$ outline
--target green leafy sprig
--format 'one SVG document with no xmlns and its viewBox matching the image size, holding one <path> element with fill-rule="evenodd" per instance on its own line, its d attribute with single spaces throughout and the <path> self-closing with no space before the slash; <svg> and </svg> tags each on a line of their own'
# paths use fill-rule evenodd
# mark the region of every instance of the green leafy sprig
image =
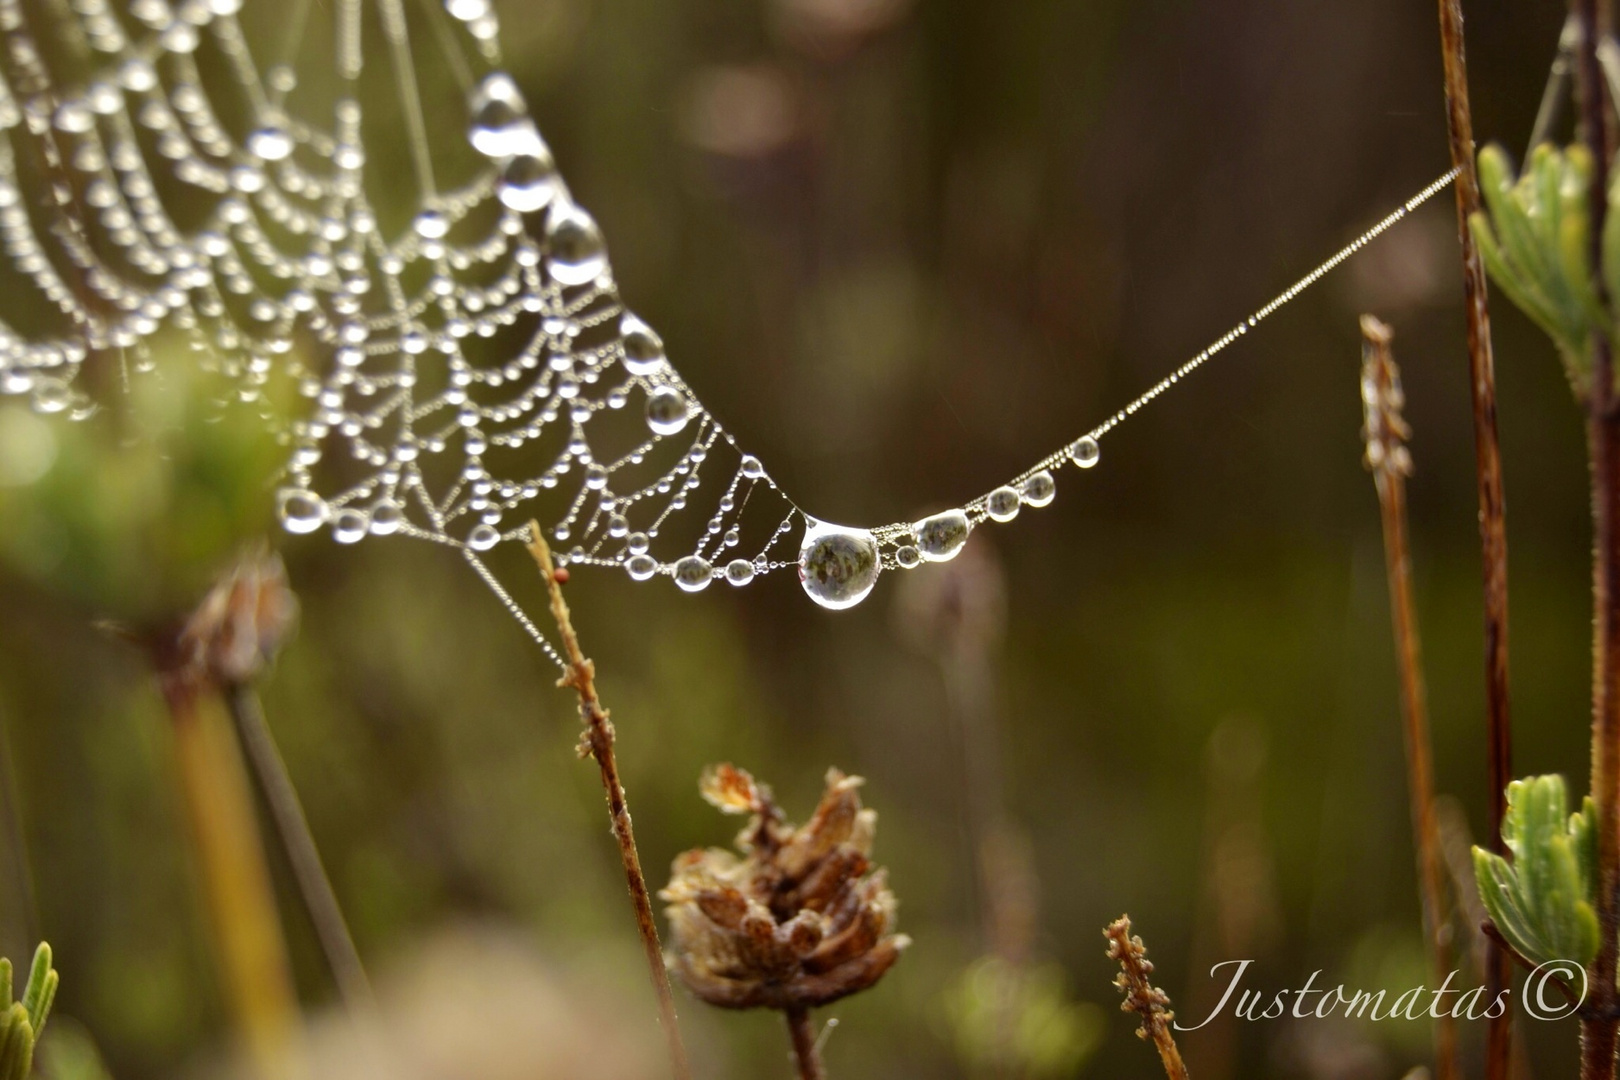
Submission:
<svg viewBox="0 0 1620 1080">
<path fill-rule="evenodd" d="M 12 1001 L 12 965 L 8 959 L 0 958 L 0 1011 L 0 1080 L 26 1080 L 32 1067 L 35 1046 L 48 1018 L 59 983 L 59 976 L 52 966 L 52 953 L 48 944 L 42 942 L 36 950 L 23 996 L 20 1001 Z"/>
<path fill-rule="evenodd" d="M 1502 825 L 1502 838 L 1515 858 L 1512 862 L 1476 846 L 1473 851 L 1477 882 L 1484 905 L 1500 933 L 1523 957 L 1538 964 L 1553 960 L 1573 961 L 1585 966 L 1597 955 L 1600 932 L 1594 906 L 1596 851 L 1595 806 L 1587 796 L 1579 813 L 1568 814 L 1564 778 L 1551 774 L 1513 782 L 1507 788 L 1508 809 Z"/>
</svg>

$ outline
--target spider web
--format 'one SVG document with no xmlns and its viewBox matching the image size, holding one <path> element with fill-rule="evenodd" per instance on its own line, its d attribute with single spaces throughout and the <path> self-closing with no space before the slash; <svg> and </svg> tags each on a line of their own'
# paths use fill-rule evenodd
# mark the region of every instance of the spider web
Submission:
<svg viewBox="0 0 1620 1080">
<path fill-rule="evenodd" d="M 528 536 L 528 521 L 540 520 L 563 565 L 614 567 L 638 581 L 663 576 L 690 592 L 722 579 L 736 586 L 792 566 L 816 603 L 847 608 L 865 597 L 882 571 L 952 558 L 974 527 L 1052 502 L 1057 468 L 1096 464 L 1099 439 L 1449 183 L 1450 172 L 1100 426 L 990 493 L 934 517 L 867 530 L 827 525 L 804 513 L 704 407 L 667 359 L 661 338 L 621 302 L 601 231 L 564 182 L 514 80 L 501 69 L 498 20 L 487 0 L 340 0 L 243 7 L 242 0 L 29 0 L 0 0 L 0 295 L 12 295 L 0 326 L 0 393 L 26 396 L 39 412 L 89 413 L 79 376 L 93 358 L 115 357 L 121 371 L 149 371 L 173 351 L 230 380 L 235 396 L 277 425 L 290 450 L 277 508 L 289 532 L 327 531 L 340 544 L 395 533 L 455 546 L 554 660 L 558 654 L 487 567 L 480 554 Z M 467 137 L 429 140 L 430 121 L 449 109 Z M 278 386 L 304 401 L 291 422 L 276 420 Z"/>
</svg>

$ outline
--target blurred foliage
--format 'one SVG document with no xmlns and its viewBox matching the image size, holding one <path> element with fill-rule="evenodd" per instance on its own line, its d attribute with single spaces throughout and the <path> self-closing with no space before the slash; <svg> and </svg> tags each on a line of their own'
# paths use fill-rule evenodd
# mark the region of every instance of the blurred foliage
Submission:
<svg viewBox="0 0 1620 1080">
<path fill-rule="evenodd" d="M 220 405 L 222 385 L 200 372 L 188 349 L 172 342 L 160 347 L 162 371 L 135 376 L 104 422 L 48 422 L 19 404 L 0 405 L 0 515 L 8 523 L 0 533 L 0 557 L 39 585 L 99 615 L 139 621 L 169 616 L 193 606 L 229 554 L 250 538 L 263 535 L 272 520 L 270 484 L 286 457 L 268 427 L 242 405 Z"/>
<path fill-rule="evenodd" d="M 832 521 L 912 519 L 998 483 L 1120 405 L 1444 168 L 1444 124 L 1431 8 L 1388 0 L 1328 6 L 1245 0 L 998 5 L 831 0 L 541 0 L 503 4 L 506 56 L 574 191 L 602 222 L 627 299 L 661 332 L 682 375 L 805 506 Z M 1125 908 L 1153 927 L 1161 980 L 1188 1012 L 1228 947 L 1231 910 L 1257 910 L 1255 986 L 1297 985 L 1318 967 L 1345 979 L 1372 954 L 1392 981 L 1417 915 L 1377 518 L 1359 465 L 1356 315 L 1374 309 L 1401 334 L 1416 473 L 1411 486 L 1417 590 L 1429 669 L 1439 785 L 1485 827 L 1476 499 L 1453 214 L 1437 200 L 1108 440 L 1101 469 L 1060 475 L 1057 502 L 990 534 L 1006 581 L 1007 630 L 993 693 L 1007 810 L 1031 837 L 1040 953 L 1061 965 L 1074 1009 L 1102 1009 L 1085 1075 L 1149 1078 L 1157 1068 L 1117 1015 L 1095 928 Z M 164 357 L 82 424 L 0 409 L 0 949 L 20 950 L 46 931 L 69 969 L 60 1010 L 84 1023 L 118 1080 L 209 1071 L 226 1029 L 184 856 L 165 717 L 142 665 L 91 623 L 187 611 L 238 545 L 267 529 L 279 454 L 254 425 L 214 419 L 209 388 Z M 359 947 L 386 995 L 391 967 L 415 972 L 447 926 L 477 921 L 543 956 L 552 999 L 587 977 L 622 1014 L 602 1038 L 657 1031 L 594 771 L 575 760 L 575 709 L 542 656 L 449 551 L 394 538 L 342 549 L 320 537 L 279 538 L 304 619 L 262 692 Z M 976 860 L 962 823 L 968 783 L 937 666 L 909 647 L 888 576 L 858 610 L 815 610 L 787 577 L 699 598 L 582 571 L 569 597 L 619 732 L 620 759 L 648 875 L 715 835 L 712 814 L 689 796 L 703 763 L 732 759 L 776 780 L 784 804 L 809 805 L 835 760 L 884 793 L 884 854 L 915 946 L 878 989 L 838 1004 L 825 1055 L 833 1077 L 955 1077 L 978 1068 L 949 1016 L 986 950 Z M 1502 303 L 1494 312 L 1510 533 L 1517 749 L 1527 774 L 1582 769 L 1586 756 L 1589 544 L 1582 435 L 1542 330 Z M 1423 1025 L 1213 1025 L 1185 1046 L 1197 1077 L 1395 1077 L 1427 1056 Z M 1563 15 L 1558 5 L 1480 5 L 1468 23 L 1478 130 L 1513 140 L 1529 129 Z M 703 1076 L 779 1075 L 785 1047 L 778 1017 L 682 1009 Z M 1204 765 L 1214 734 L 1239 716 L 1268 747 L 1238 806 Z M 333 995 L 284 865 L 275 865 L 302 999 L 316 1017 Z M 438 65 L 421 66 L 432 129 L 460 133 L 464 100 Z M 1267 875 L 1262 903 L 1224 899 L 1234 832 Z M 1568 1074 L 1571 1041 L 1558 1025 L 1527 1025 L 1536 1075 Z M 409 174 L 403 138 L 369 145 L 378 175 Z M 497 1047 L 524 1064 L 525 1017 L 503 1014 Z M 283 8 L 247 0 L 246 33 L 270 33 Z M 408 1019 L 438 1015 L 422 988 Z"/>
<path fill-rule="evenodd" d="M 1595 911 L 1597 850 L 1596 809 L 1590 795 L 1584 799 L 1581 811 L 1569 815 L 1563 777 L 1553 775 L 1512 782 L 1507 789 L 1508 808 L 1501 834 L 1513 857 L 1513 862 L 1477 846 L 1473 850 L 1476 876 L 1484 903 L 1496 927 L 1523 956 L 1538 964 L 1554 960 L 1572 960 L 1585 967 L 1598 952 L 1599 928 Z"/>
<path fill-rule="evenodd" d="M 1052 963 L 1029 969 L 992 956 L 981 960 L 967 968 L 945 999 L 960 1057 L 974 1075 L 1039 1078 L 1073 1076 L 1103 1039 L 1104 1012 L 1091 1002 L 1074 1002 L 1066 992 L 1064 972 Z"/>
</svg>

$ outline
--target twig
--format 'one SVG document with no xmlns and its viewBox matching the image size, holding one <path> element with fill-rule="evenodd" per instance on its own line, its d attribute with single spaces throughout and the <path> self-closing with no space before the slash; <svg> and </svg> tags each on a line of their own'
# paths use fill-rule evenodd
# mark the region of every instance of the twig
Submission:
<svg viewBox="0 0 1620 1080">
<path fill-rule="evenodd" d="M 1620 787 L 1620 608 L 1616 607 L 1620 577 L 1620 537 L 1616 531 L 1620 516 L 1620 418 L 1615 414 L 1611 343 L 1604 332 L 1595 332 L 1592 341 L 1593 367 L 1587 413 L 1594 523 L 1594 659 L 1591 793 L 1596 804 L 1598 839 L 1596 902 L 1600 933 L 1598 952 L 1589 971 L 1591 1013 L 1582 1019 L 1582 1080 L 1609 1080 L 1613 1076 L 1617 1036 L 1615 971 L 1620 949 Z M 1590 239 L 1588 259 L 1597 276 L 1594 282 L 1600 304 L 1607 304 L 1602 272 L 1602 239 L 1607 208 L 1609 161 L 1613 139 L 1605 102 L 1598 41 L 1608 26 L 1608 5 L 1602 0 L 1575 0 L 1574 9 L 1581 26 L 1576 67 L 1580 97 L 1581 135 L 1592 155 L 1593 174 L 1589 194 Z"/>
<path fill-rule="evenodd" d="M 558 626 L 569 668 L 557 685 L 576 690 L 585 729 L 579 749 L 582 756 L 591 755 L 597 762 L 609 807 L 612 829 L 617 842 L 653 986 L 658 998 L 661 1023 L 665 1031 L 673 1072 L 677 1080 L 689 1080 L 691 1074 L 686 1051 L 680 1034 L 673 997 L 647 887 L 635 843 L 631 820 L 614 753 L 615 732 L 607 710 L 601 705 L 594 683 L 594 663 L 583 655 L 561 588 L 562 580 L 537 522 L 531 522 L 529 550 L 537 563 L 549 593 L 551 612 Z"/>
<path fill-rule="evenodd" d="M 825 1080 L 826 1074 L 822 1064 L 818 1044 L 814 1034 L 809 1010 L 805 1008 L 787 1009 L 785 1015 L 794 1052 L 796 1066 L 800 1080 Z"/>
<path fill-rule="evenodd" d="M 1141 938 L 1132 936 L 1129 915 L 1123 915 L 1102 932 L 1109 942 L 1107 957 L 1118 962 L 1122 969 L 1114 984 L 1125 993 L 1120 1009 L 1136 1013 L 1142 1018 L 1138 1036 L 1154 1043 L 1169 1080 L 1188 1080 L 1188 1073 L 1170 1030 L 1174 1015 L 1168 1008 L 1170 1000 L 1163 990 L 1152 986 L 1150 979 L 1154 966 L 1146 957 L 1146 949 Z"/>
<path fill-rule="evenodd" d="M 1467 223 L 1469 216 L 1481 207 L 1475 160 L 1461 0 L 1438 0 L 1450 153 L 1457 174 L 1455 189 L 1466 306 L 1468 356 L 1473 417 L 1482 560 L 1488 760 L 1487 780 L 1490 791 L 1490 842 L 1493 850 L 1505 855 L 1500 828 L 1506 811 L 1505 790 L 1512 777 L 1508 671 L 1508 594 L 1505 507 L 1497 426 L 1496 394 L 1485 269 Z M 1507 1013 L 1488 1021 L 1485 1080 L 1506 1080 L 1510 1063 L 1511 1018 Z M 1487 984 L 1493 996 L 1507 986 L 1508 962 L 1504 953 L 1493 947 L 1488 954 Z"/>
<path fill-rule="evenodd" d="M 238 684 L 226 688 L 226 699 L 235 727 L 295 876 L 307 911 L 341 996 L 352 1013 L 368 1010 L 374 1005 L 371 988 L 295 788 L 263 714 L 262 705 L 250 685 Z"/>
<path fill-rule="evenodd" d="M 1412 463 L 1405 442 L 1408 431 L 1400 410 L 1404 399 L 1390 345 L 1393 336 L 1388 326 L 1368 314 L 1360 322 L 1363 341 L 1362 391 L 1366 408 L 1366 461 L 1373 474 L 1381 511 L 1393 627 L 1400 672 L 1404 739 L 1424 930 L 1436 978 L 1443 981 L 1451 969 L 1450 951 L 1445 941 L 1446 913 L 1443 885 L 1443 865 L 1435 810 L 1432 753 L 1418 630 L 1412 595 L 1405 484 Z M 1442 1012 L 1436 1023 L 1436 1074 L 1440 1080 L 1458 1080 L 1457 1039 L 1453 1017 Z"/>
</svg>

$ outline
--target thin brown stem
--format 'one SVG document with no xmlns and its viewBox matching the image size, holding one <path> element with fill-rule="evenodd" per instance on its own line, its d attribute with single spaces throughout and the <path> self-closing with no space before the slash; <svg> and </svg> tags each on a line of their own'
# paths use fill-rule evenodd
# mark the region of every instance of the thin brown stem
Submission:
<svg viewBox="0 0 1620 1080">
<path fill-rule="evenodd" d="M 1438 0 L 1450 153 L 1456 172 L 1455 191 L 1465 293 L 1468 357 L 1473 417 L 1484 601 L 1484 652 L 1487 713 L 1487 781 L 1490 793 L 1490 844 L 1495 852 L 1506 855 L 1500 828 L 1506 811 L 1505 791 L 1512 777 L 1508 669 L 1508 598 L 1505 505 L 1497 427 L 1496 393 L 1485 268 L 1466 221 L 1481 205 L 1475 160 L 1461 0 Z M 1505 1013 L 1488 1021 L 1485 1080 L 1507 1080 L 1510 1060 L 1511 1017 Z M 1487 954 L 1487 983 L 1492 996 L 1506 987 L 1509 973 L 1507 956 L 1493 944 Z"/>
<path fill-rule="evenodd" d="M 1620 547 L 1616 530 L 1620 517 L 1620 419 L 1615 412 L 1611 343 L 1602 331 L 1592 335 L 1593 366 L 1588 407 L 1588 429 L 1594 523 L 1593 599 L 1594 620 L 1592 767 L 1591 793 L 1596 803 L 1598 839 L 1596 903 L 1600 933 L 1598 953 L 1589 970 L 1589 1012 L 1582 1019 L 1582 1080 L 1609 1080 L 1614 1074 L 1617 1038 L 1620 1034 L 1615 976 L 1620 940 L 1620 610 L 1615 606 L 1620 579 Z M 1602 0 L 1575 0 L 1574 11 L 1580 27 L 1575 66 L 1580 97 L 1581 135 L 1591 153 L 1594 172 L 1589 191 L 1590 241 L 1588 254 L 1601 304 L 1608 301 L 1602 282 L 1602 238 L 1607 210 L 1609 160 L 1613 144 L 1612 126 L 1605 100 L 1598 44 L 1608 27 L 1608 5 Z"/>
<path fill-rule="evenodd" d="M 1401 396 L 1398 373 L 1392 354 L 1390 328 L 1366 314 L 1361 319 L 1364 353 L 1362 384 L 1367 413 L 1367 462 L 1372 469 L 1381 512 L 1393 627 L 1400 675 L 1404 742 L 1407 761 L 1410 808 L 1416 850 L 1423 925 L 1435 977 L 1442 984 L 1453 968 L 1446 938 L 1444 868 L 1435 809 L 1432 752 L 1417 621 L 1412 594 L 1405 479 L 1410 467 L 1406 426 L 1400 414 Z M 1435 1028 L 1436 1075 L 1441 1080 L 1459 1080 L 1456 1027 L 1451 1016 L 1441 1012 Z"/>
<path fill-rule="evenodd" d="M 800 1080 L 826 1080 L 826 1074 L 821 1059 L 808 1009 L 796 1008 L 785 1011 L 785 1016 L 793 1049 L 795 1062 Z"/>
<path fill-rule="evenodd" d="M 1120 964 L 1121 972 L 1114 983 L 1124 994 L 1122 1010 L 1136 1013 L 1142 1018 L 1138 1036 L 1153 1042 L 1169 1080 L 1188 1080 L 1189 1075 L 1172 1034 L 1173 1013 L 1168 1008 L 1170 1000 L 1163 990 L 1153 986 L 1150 978 L 1155 967 L 1147 958 L 1147 951 L 1141 937 L 1131 935 L 1131 923 L 1128 915 L 1123 915 L 1102 931 L 1109 944 L 1107 956 Z"/>
<path fill-rule="evenodd" d="M 263 714 L 262 705 L 250 685 L 240 684 L 228 688 L 226 699 L 236 730 L 292 869 L 306 909 L 344 1004 L 353 1012 L 368 1010 L 374 1005 L 371 988 L 295 788 Z"/>
<path fill-rule="evenodd" d="M 558 685 L 575 689 L 585 727 L 580 746 L 581 756 L 589 755 L 597 761 L 609 808 L 612 830 L 617 841 L 638 928 L 658 1002 L 674 1076 L 679 1080 L 689 1080 L 691 1074 L 686 1051 L 679 1029 L 675 1005 L 647 887 L 635 843 L 631 820 L 614 753 L 615 730 L 597 694 L 594 681 L 594 664 L 582 652 L 561 587 L 563 579 L 553 564 L 550 550 L 537 523 L 531 521 L 529 550 L 537 563 L 549 594 L 551 612 L 558 626 L 568 671 L 559 679 Z"/>
</svg>

